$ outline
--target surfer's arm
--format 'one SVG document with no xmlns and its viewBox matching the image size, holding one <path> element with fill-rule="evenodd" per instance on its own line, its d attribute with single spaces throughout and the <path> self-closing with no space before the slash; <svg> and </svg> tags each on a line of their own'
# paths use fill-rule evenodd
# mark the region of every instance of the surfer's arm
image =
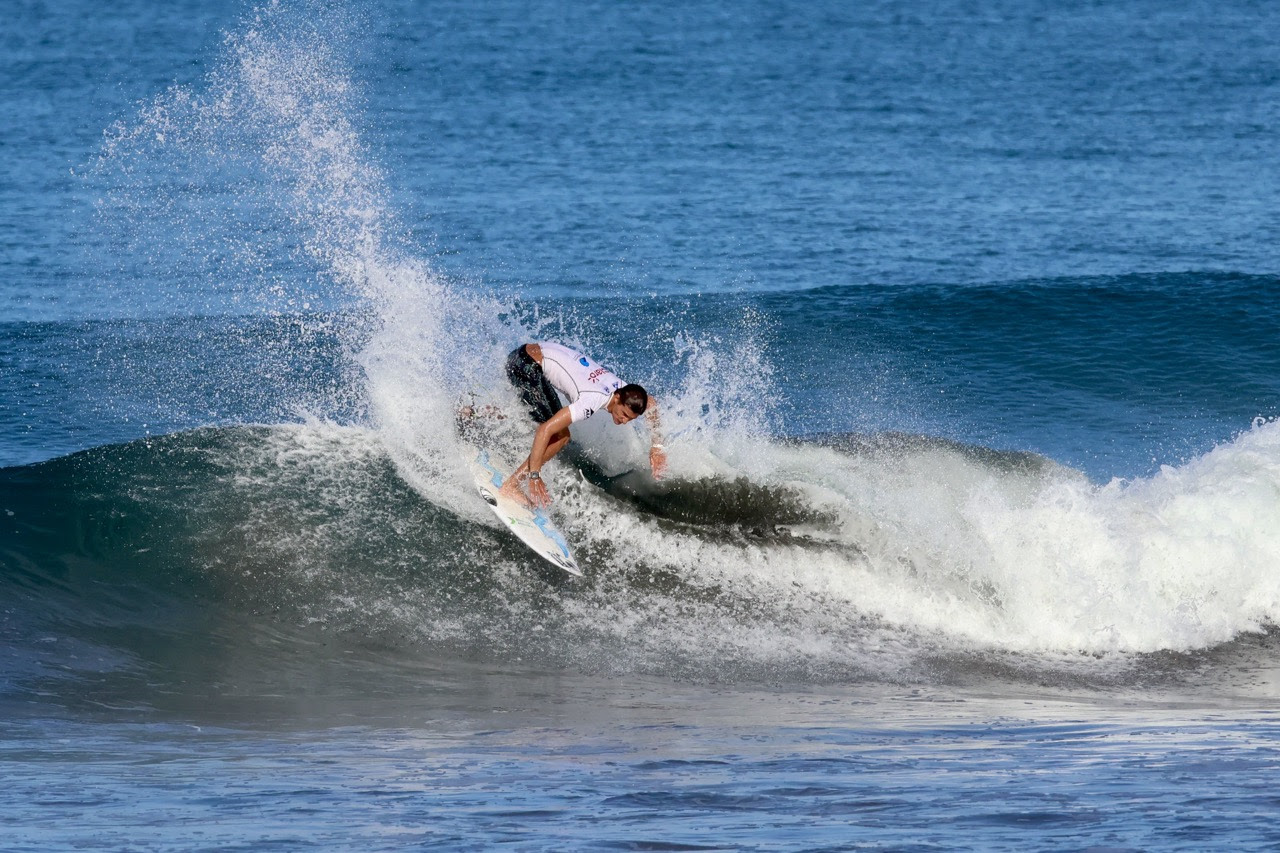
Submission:
<svg viewBox="0 0 1280 853">
<path fill-rule="evenodd" d="M 530 497 L 539 505 L 546 506 L 550 504 L 550 496 L 541 477 L 542 466 L 559 452 L 569 440 L 569 427 L 572 421 L 572 417 L 569 407 L 560 409 L 552 418 L 540 425 L 536 431 L 531 452 L 523 467 L 528 479 L 528 489 Z"/>
<path fill-rule="evenodd" d="M 655 479 L 660 478 L 666 470 L 667 461 L 662 437 L 658 403 L 656 398 L 650 395 L 645 414 L 649 428 L 651 440 L 651 446 L 649 455 L 652 474 Z"/>
<path fill-rule="evenodd" d="M 569 436 L 568 431 L 573 419 L 569 407 L 563 407 L 554 416 L 539 426 L 535 434 L 533 445 L 528 461 L 528 470 L 531 474 L 540 472 L 542 465 L 558 453 Z"/>
<path fill-rule="evenodd" d="M 569 426 L 572 420 L 569 408 L 562 408 L 555 416 L 539 426 L 534 438 L 533 447 L 529 455 L 502 485 L 502 493 L 522 499 L 519 489 L 521 483 L 527 481 L 529 495 L 536 505 L 544 507 L 550 505 L 550 496 L 541 477 L 542 466 L 559 452 L 566 445 L 570 438 Z"/>
</svg>

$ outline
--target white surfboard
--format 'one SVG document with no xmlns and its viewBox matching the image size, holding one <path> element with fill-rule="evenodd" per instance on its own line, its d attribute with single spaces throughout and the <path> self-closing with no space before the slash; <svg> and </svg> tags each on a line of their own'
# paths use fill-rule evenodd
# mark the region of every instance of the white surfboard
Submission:
<svg viewBox="0 0 1280 853">
<path fill-rule="evenodd" d="M 505 525 L 522 541 L 540 556 L 572 575 L 579 577 L 583 576 L 570 552 L 567 542 L 551 521 L 545 510 L 527 507 L 519 501 L 500 494 L 500 488 L 505 477 L 491 461 L 488 451 L 480 450 L 470 463 L 480 495 Z"/>
</svg>

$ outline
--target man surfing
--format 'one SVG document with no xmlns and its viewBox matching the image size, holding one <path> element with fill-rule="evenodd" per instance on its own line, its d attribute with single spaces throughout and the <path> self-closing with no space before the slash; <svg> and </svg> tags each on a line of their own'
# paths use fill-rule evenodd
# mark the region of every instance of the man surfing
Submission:
<svg viewBox="0 0 1280 853">
<path fill-rule="evenodd" d="M 638 384 L 626 384 L 614 374 L 581 353 L 555 342 L 523 344 L 510 354 L 506 363 L 507 375 L 538 425 L 530 454 L 502 485 L 501 493 L 525 501 L 520 486 L 527 481 L 528 497 L 539 507 L 550 505 L 550 496 L 540 475 L 543 465 L 563 449 L 570 440 L 570 425 L 584 420 L 603 410 L 609 413 L 616 425 L 626 424 L 643 414 L 647 415 L 651 436 L 650 463 L 654 477 L 660 477 L 666 466 L 666 458 L 660 436 L 657 402 Z M 562 406 L 557 391 L 569 402 Z"/>
</svg>

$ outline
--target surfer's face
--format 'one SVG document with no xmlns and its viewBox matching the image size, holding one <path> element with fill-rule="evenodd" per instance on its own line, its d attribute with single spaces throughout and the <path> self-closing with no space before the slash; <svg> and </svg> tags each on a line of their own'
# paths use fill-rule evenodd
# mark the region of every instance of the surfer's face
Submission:
<svg viewBox="0 0 1280 853">
<path fill-rule="evenodd" d="M 632 410 L 621 402 L 616 392 L 608 404 L 607 408 L 611 415 L 615 424 L 620 425 L 626 424 L 635 419 L 638 415 Z"/>
</svg>

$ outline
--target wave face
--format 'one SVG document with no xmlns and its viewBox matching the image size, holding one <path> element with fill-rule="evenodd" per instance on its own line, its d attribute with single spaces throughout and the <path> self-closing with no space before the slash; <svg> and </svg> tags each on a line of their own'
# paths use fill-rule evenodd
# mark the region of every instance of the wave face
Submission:
<svg viewBox="0 0 1280 853">
<path fill-rule="evenodd" d="M 661 483 L 562 465 L 553 478 L 561 519 L 588 578 L 571 584 L 497 528 L 442 508 L 406 484 L 376 431 L 320 425 L 207 429 L 103 448 L 0 472 L 6 635 L 21 661 L 16 681 L 43 685 L 51 672 L 165 666 L 190 674 L 196 659 L 266 660 L 280 655 L 335 656 L 345 644 L 376 644 L 390 661 L 451 659 L 611 674 L 649 674 L 726 681 L 951 681 L 992 675 L 1129 684 L 1168 664 L 1154 652 L 1200 653 L 1273 628 L 1280 613 L 1280 534 L 1273 525 L 1280 488 L 1280 424 L 1266 423 L 1186 465 L 1147 479 L 1098 485 L 1044 458 L 903 435 L 768 444 L 748 462 L 722 452 L 718 470 Z"/>
</svg>

